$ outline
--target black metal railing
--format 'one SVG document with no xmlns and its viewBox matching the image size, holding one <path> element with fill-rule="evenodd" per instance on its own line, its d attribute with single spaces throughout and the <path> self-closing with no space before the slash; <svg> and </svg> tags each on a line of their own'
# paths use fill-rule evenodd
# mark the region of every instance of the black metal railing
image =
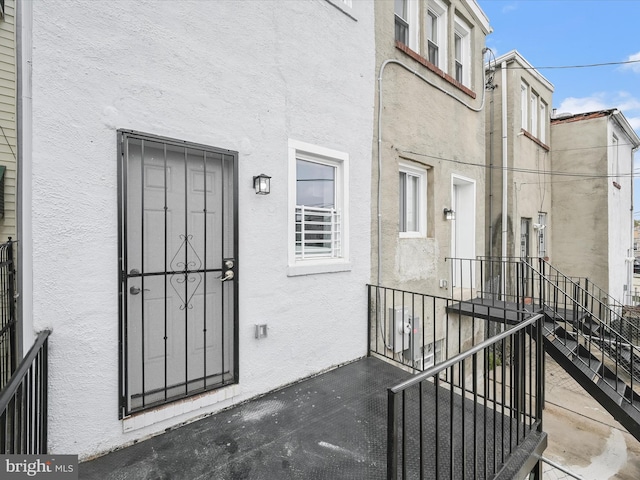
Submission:
<svg viewBox="0 0 640 480">
<path fill-rule="evenodd" d="M 542 347 L 541 328 L 531 329 L 535 324 L 540 328 L 544 317 L 540 314 L 532 316 L 518 325 L 490 338 L 388 390 L 387 475 L 388 480 L 412 478 L 464 478 L 487 479 L 499 475 L 533 432 L 539 437 L 542 433 L 542 415 L 544 392 L 544 352 Z"/>
<path fill-rule="evenodd" d="M 17 331 L 15 307 L 15 279 L 14 256 L 13 249 L 14 243 L 10 238 L 8 242 L 0 245 L 0 390 L 1 392 L 11 377 L 17 366 Z"/>
<path fill-rule="evenodd" d="M 369 352 L 376 356 L 382 357 L 413 372 L 420 372 L 442 361 L 470 348 L 485 339 L 489 331 L 489 325 L 485 318 L 480 317 L 482 306 L 470 306 L 453 299 L 373 285 L 368 285 L 369 319 Z M 507 327 L 507 311 L 503 310 L 505 314 L 499 322 L 499 330 Z"/>
<path fill-rule="evenodd" d="M 44 331 L 39 333 L 33 345 L 18 367 L 5 387 L 0 393 L 0 454 L 47 454 L 48 359 L 48 338 L 51 331 Z"/>
</svg>

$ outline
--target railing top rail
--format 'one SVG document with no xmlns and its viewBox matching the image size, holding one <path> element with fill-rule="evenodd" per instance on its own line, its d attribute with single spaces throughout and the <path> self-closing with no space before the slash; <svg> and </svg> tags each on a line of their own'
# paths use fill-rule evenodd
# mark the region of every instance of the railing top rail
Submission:
<svg viewBox="0 0 640 480">
<path fill-rule="evenodd" d="M 457 355 L 441 363 L 433 366 L 421 373 L 388 389 L 391 393 L 396 394 L 421 382 L 440 373 L 442 371 L 474 355 L 492 345 L 535 323 L 543 317 L 543 314 L 539 313 L 513 327 L 498 334 L 476 345 L 468 350 Z"/>
<path fill-rule="evenodd" d="M 383 286 L 382 285 L 366 284 L 367 287 L 391 291 L 412 295 L 418 295 L 435 299 L 440 300 L 446 301 L 450 303 L 458 301 L 453 300 L 449 297 L 436 296 L 434 295 L 420 292 L 416 292 L 404 290 L 396 288 Z"/>
<path fill-rule="evenodd" d="M 5 387 L 0 394 L 0 412 L 3 412 L 7 407 L 11 399 L 18 388 L 23 378 L 45 342 L 51 333 L 51 330 L 45 330 L 39 333 L 33 345 L 25 357 L 21 360 L 20 364 Z"/>
</svg>

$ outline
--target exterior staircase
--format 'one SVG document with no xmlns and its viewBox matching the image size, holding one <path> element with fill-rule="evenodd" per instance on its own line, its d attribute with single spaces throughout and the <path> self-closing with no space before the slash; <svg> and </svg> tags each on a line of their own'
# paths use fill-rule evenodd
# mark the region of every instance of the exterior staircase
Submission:
<svg viewBox="0 0 640 480">
<path fill-rule="evenodd" d="M 565 276 L 546 262 L 536 259 L 537 265 L 532 262 L 525 262 L 524 269 L 528 278 L 538 279 L 537 285 L 529 283 L 528 288 L 532 289 L 527 295 L 535 294 L 535 307 L 531 308 L 546 315 L 543 330 L 545 351 L 562 367 L 619 422 L 636 438 L 640 440 L 640 364 L 640 348 L 620 332 L 620 326 L 625 325 L 621 315 L 606 298 L 596 298 L 582 283 Z"/>
</svg>

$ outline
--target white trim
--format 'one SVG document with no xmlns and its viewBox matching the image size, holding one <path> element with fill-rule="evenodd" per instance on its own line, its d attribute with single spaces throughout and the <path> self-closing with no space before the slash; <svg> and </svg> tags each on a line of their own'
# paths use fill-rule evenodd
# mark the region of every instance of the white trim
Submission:
<svg viewBox="0 0 640 480">
<path fill-rule="evenodd" d="M 456 16 L 454 20 L 454 56 L 453 54 L 454 65 L 453 76 L 456 77 L 455 66 L 455 33 L 461 38 L 461 56 L 460 60 L 463 68 L 463 73 L 461 83 L 467 87 L 471 87 L 471 71 L 472 67 L 471 56 L 471 31 L 467 25 L 458 17 Z"/>
<path fill-rule="evenodd" d="M 427 3 L 427 7 L 425 10 L 424 19 L 425 25 L 428 25 L 429 10 L 437 17 L 437 31 L 436 40 L 438 48 L 438 62 L 437 67 L 444 72 L 448 72 L 447 51 L 447 45 L 448 27 L 447 14 L 448 12 L 446 6 L 438 0 L 429 0 Z M 428 38 L 427 28 L 425 28 L 425 52 L 423 52 L 423 56 L 429 61 Z"/>
<path fill-rule="evenodd" d="M 418 196 L 419 194 L 418 212 L 417 216 L 418 220 L 418 229 L 415 231 L 411 231 L 405 232 L 399 231 L 399 238 L 425 238 L 427 235 L 427 170 L 405 162 L 399 162 L 399 173 L 405 173 L 418 178 L 419 189 Z"/>
<path fill-rule="evenodd" d="M 539 138 L 542 143 L 546 143 L 547 139 L 547 134 L 548 108 L 546 102 L 540 97 L 540 125 Z"/>
<path fill-rule="evenodd" d="M 349 251 L 349 155 L 343 152 L 295 140 L 288 139 L 288 208 L 287 213 L 288 221 L 287 238 L 288 260 L 288 276 L 302 275 L 351 270 Z M 311 259 L 297 259 L 295 245 L 295 220 L 296 198 L 296 161 L 299 158 L 336 167 L 336 205 L 341 211 L 341 258 Z"/>
<path fill-rule="evenodd" d="M 531 127 L 530 133 L 535 137 L 538 137 L 539 131 L 539 126 L 538 122 L 539 122 L 538 116 L 539 102 L 539 96 L 531 89 L 530 100 Z"/>
<path fill-rule="evenodd" d="M 528 85 L 525 81 L 521 81 L 521 128 L 528 131 L 528 110 L 529 102 Z"/>
</svg>

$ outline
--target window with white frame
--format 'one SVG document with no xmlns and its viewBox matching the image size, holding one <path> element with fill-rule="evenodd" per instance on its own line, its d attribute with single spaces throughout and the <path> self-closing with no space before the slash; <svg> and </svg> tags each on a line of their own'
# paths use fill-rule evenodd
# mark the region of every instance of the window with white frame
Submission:
<svg viewBox="0 0 640 480">
<path fill-rule="evenodd" d="M 446 53 L 447 23 L 447 9 L 439 0 L 429 0 L 427 4 L 425 23 L 426 27 L 426 57 L 428 61 L 442 70 L 447 71 Z"/>
<path fill-rule="evenodd" d="M 530 133 L 535 137 L 539 136 L 538 135 L 538 95 L 532 91 L 530 98 L 531 124 L 531 128 Z"/>
<path fill-rule="evenodd" d="M 469 86 L 471 77 L 471 58 L 470 31 L 466 24 L 465 25 L 461 19 L 456 18 L 454 32 L 455 79 L 464 85 Z"/>
<path fill-rule="evenodd" d="M 426 175 L 426 170 L 417 167 L 406 163 L 400 163 L 399 168 L 399 231 L 400 237 L 422 237 L 426 236 L 426 190 L 427 186 Z"/>
<path fill-rule="evenodd" d="M 540 129 L 539 138 L 542 143 L 546 143 L 547 119 L 547 106 L 544 101 L 540 100 Z"/>
<path fill-rule="evenodd" d="M 619 159 L 618 145 L 619 145 L 618 139 L 614 134 L 612 137 L 612 164 L 614 177 L 616 182 L 620 180 L 619 176 L 620 172 Z"/>
<path fill-rule="evenodd" d="M 528 85 L 522 81 L 521 86 L 521 128 L 528 131 L 528 104 L 529 100 L 528 95 Z"/>
<path fill-rule="evenodd" d="M 289 144 L 290 211 L 289 232 L 289 275 L 345 270 L 344 265 L 348 260 L 348 217 L 347 213 L 348 197 L 348 157 L 346 153 L 296 141 L 290 139 Z M 297 265 L 304 267 L 296 269 Z"/>
<path fill-rule="evenodd" d="M 539 212 L 538 217 L 538 222 L 536 226 L 538 235 L 538 256 L 543 258 L 547 256 L 546 225 L 547 227 L 547 213 Z"/>
<path fill-rule="evenodd" d="M 418 12 L 419 4 L 417 0 L 394 0 L 395 35 L 395 39 L 408 46 L 415 51 L 418 51 Z"/>
</svg>

